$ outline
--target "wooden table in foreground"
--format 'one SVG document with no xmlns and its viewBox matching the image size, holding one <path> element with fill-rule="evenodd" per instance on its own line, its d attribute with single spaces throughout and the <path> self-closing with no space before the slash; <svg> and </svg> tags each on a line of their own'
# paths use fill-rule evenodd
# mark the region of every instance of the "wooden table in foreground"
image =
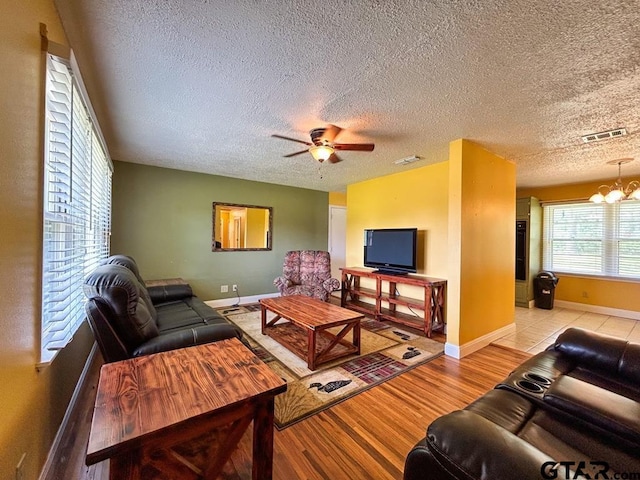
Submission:
<svg viewBox="0 0 640 480">
<path fill-rule="evenodd" d="M 307 361 L 309 370 L 315 370 L 318 364 L 333 360 L 347 355 L 360 353 L 360 321 L 365 315 L 313 298 L 299 295 L 260 299 L 261 309 L 262 333 L 270 336 L 301 358 Z M 344 326 L 336 335 L 327 331 L 328 328 Z M 275 313 L 275 317 L 267 323 L 267 311 Z M 350 344 L 344 337 L 352 330 L 352 341 Z M 290 322 L 277 324 L 280 319 L 285 319 Z"/>
<path fill-rule="evenodd" d="M 272 479 L 274 396 L 287 390 L 286 383 L 236 338 L 107 364 L 102 367 L 98 387 L 86 458 L 87 466 L 110 458 L 110 480 L 158 478 L 187 479 L 216 479 L 248 426 L 253 422 L 253 455 L 252 480 Z"/>
</svg>

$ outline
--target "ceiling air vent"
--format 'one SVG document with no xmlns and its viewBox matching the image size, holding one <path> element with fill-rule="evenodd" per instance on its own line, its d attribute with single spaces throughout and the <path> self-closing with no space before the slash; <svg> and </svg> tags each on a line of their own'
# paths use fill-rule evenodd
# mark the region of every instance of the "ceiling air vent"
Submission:
<svg viewBox="0 0 640 480">
<path fill-rule="evenodd" d="M 414 155 L 394 161 L 394 164 L 399 165 L 404 165 L 418 161 L 422 159 L 422 157 L 415 155 Z"/>
<path fill-rule="evenodd" d="M 626 128 L 619 128 L 613 130 L 602 132 L 590 134 L 582 136 L 583 143 L 588 143 L 598 141 L 610 139 L 627 135 Z"/>
</svg>

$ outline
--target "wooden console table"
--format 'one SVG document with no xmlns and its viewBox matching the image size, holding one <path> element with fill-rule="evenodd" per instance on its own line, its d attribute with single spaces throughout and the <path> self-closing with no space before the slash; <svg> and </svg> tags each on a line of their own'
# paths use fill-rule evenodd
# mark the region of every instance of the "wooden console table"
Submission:
<svg viewBox="0 0 640 480">
<path fill-rule="evenodd" d="M 349 308 L 372 316 L 378 320 L 387 320 L 397 322 L 415 328 L 423 329 L 428 338 L 435 331 L 444 331 L 445 321 L 444 311 L 446 295 L 446 280 L 437 278 L 409 274 L 405 275 L 396 275 L 376 272 L 370 269 L 355 267 L 351 268 L 341 268 L 342 274 L 342 292 L 341 303 L 342 307 Z M 422 288 L 424 293 L 421 299 L 406 298 L 397 294 L 397 285 L 410 285 Z M 424 312 L 422 317 L 414 316 L 396 311 L 396 306 L 402 306 Z M 372 278 L 375 282 L 375 289 L 360 287 L 360 278 Z M 372 299 L 374 303 L 362 302 L 361 297 Z M 385 283 L 389 288 L 383 289 Z"/>
<path fill-rule="evenodd" d="M 287 384 L 236 338 L 107 364 L 102 367 L 98 387 L 86 458 L 87 466 L 110 458 L 110 480 L 127 480 L 151 478 L 190 479 L 216 479 L 247 428 L 253 421 L 253 480 L 272 479 L 274 396 L 287 390 Z"/>
</svg>

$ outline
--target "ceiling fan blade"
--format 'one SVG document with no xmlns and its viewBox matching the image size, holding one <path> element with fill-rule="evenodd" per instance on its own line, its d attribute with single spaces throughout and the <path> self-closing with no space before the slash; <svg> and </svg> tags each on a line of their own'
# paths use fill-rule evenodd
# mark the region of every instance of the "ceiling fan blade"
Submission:
<svg viewBox="0 0 640 480">
<path fill-rule="evenodd" d="M 328 159 L 329 162 L 332 163 L 337 163 L 342 161 L 342 159 L 338 157 L 334 152 Z"/>
<path fill-rule="evenodd" d="M 334 144 L 333 147 L 336 150 L 342 150 L 363 151 L 369 151 L 369 152 L 374 150 L 374 144 Z"/>
<path fill-rule="evenodd" d="M 335 125 L 330 124 L 326 127 L 324 132 L 321 137 L 322 140 L 329 142 L 333 142 L 333 141 L 342 130 L 341 128 Z"/>
<path fill-rule="evenodd" d="M 282 157 L 287 158 L 295 156 L 306 153 L 310 150 L 306 149 L 291 154 L 285 155 Z"/>
<path fill-rule="evenodd" d="M 313 145 L 312 143 L 297 139 L 276 134 L 272 134 L 271 136 L 277 138 L 283 139 L 295 142 L 304 144 L 309 146 Z"/>
</svg>

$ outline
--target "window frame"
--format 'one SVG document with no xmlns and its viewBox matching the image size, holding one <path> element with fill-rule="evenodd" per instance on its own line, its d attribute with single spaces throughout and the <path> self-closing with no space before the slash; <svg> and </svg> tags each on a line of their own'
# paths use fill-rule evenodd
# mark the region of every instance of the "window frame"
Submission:
<svg viewBox="0 0 640 480">
<path fill-rule="evenodd" d="M 82 285 L 85 276 L 109 255 L 111 220 L 111 186 L 113 167 L 111 160 L 87 95 L 72 51 L 69 60 L 49 51 L 45 53 L 45 81 L 43 178 L 41 312 L 40 361 L 38 367 L 48 365 L 60 350 L 66 346 L 85 319 Z"/>
<path fill-rule="evenodd" d="M 640 282 L 640 201 L 625 201 L 611 204 L 583 202 L 543 203 L 542 262 L 543 269 L 566 275 L 590 277 L 629 282 Z M 594 250 L 600 249 L 599 255 L 592 257 L 600 262 L 600 268 L 590 267 L 588 261 L 589 255 L 569 254 L 564 255 L 577 267 L 567 267 L 567 261 L 561 261 L 561 245 L 566 245 L 565 251 L 585 249 L 591 243 Z M 573 215 L 573 221 L 562 222 L 556 218 L 556 213 L 577 212 L 581 210 L 587 212 L 581 219 L 579 215 Z M 600 220 L 600 228 L 593 227 Z M 592 230 L 593 236 L 587 235 L 588 230 Z M 625 249 L 622 244 L 632 245 Z M 583 246 L 576 243 L 582 242 Z M 583 236 L 579 237 L 578 232 Z"/>
</svg>

